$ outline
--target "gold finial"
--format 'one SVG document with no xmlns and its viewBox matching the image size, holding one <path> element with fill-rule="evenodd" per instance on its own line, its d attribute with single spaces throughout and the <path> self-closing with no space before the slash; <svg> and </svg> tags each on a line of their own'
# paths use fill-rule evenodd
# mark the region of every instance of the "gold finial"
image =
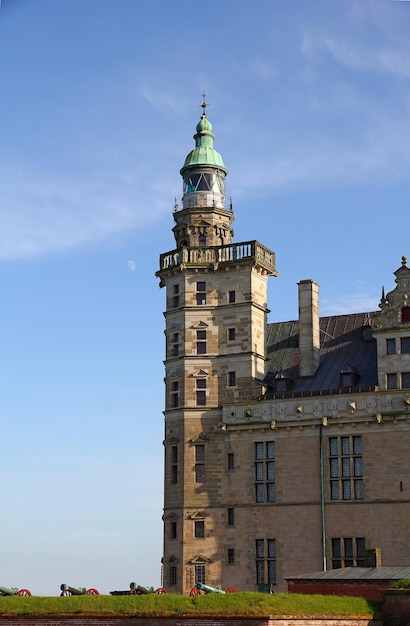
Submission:
<svg viewBox="0 0 410 626">
<path fill-rule="evenodd" d="M 203 116 L 207 117 L 206 116 L 206 108 L 208 105 L 208 103 L 206 101 L 206 93 L 204 89 L 202 95 L 203 101 L 201 105 L 201 106 L 203 109 Z"/>
</svg>

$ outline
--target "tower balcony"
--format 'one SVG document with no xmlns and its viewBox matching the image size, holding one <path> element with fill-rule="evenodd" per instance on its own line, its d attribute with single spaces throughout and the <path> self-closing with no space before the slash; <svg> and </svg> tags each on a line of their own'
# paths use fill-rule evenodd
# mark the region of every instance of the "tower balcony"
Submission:
<svg viewBox="0 0 410 626">
<path fill-rule="evenodd" d="M 184 209 L 194 209 L 198 208 L 207 209 L 221 209 L 232 212 L 232 203 L 231 198 L 223 194 L 212 191 L 197 191 L 188 192 L 181 196 L 175 198 L 174 213 Z"/>
<path fill-rule="evenodd" d="M 160 269 L 155 275 L 162 276 L 164 272 L 178 268 L 204 268 L 208 267 L 215 269 L 221 266 L 240 263 L 251 263 L 256 266 L 258 266 L 270 275 L 277 276 L 277 271 L 275 265 L 275 253 L 270 250 L 255 240 L 246 242 L 218 246 L 202 247 L 184 247 L 160 255 Z"/>
</svg>

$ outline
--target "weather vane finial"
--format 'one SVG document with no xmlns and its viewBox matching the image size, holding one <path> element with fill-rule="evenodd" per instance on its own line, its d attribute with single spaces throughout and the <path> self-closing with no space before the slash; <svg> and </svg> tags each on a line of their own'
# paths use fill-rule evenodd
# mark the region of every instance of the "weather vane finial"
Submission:
<svg viewBox="0 0 410 626">
<path fill-rule="evenodd" d="M 206 93 L 204 89 L 202 95 L 203 101 L 201 105 L 203 109 L 203 115 L 206 116 L 206 108 L 208 105 L 208 103 L 206 101 Z"/>
</svg>

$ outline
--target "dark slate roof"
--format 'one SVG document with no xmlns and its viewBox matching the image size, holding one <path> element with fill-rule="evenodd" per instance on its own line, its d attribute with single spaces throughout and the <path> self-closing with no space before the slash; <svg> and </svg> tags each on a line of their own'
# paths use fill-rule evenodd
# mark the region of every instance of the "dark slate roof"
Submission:
<svg viewBox="0 0 410 626">
<path fill-rule="evenodd" d="M 268 324 L 267 341 L 268 371 L 265 382 L 268 386 L 273 384 L 276 376 L 294 381 L 283 395 L 270 393 L 270 397 L 312 395 L 316 393 L 337 393 L 340 389 L 340 372 L 353 372 L 357 374 L 357 381 L 352 391 L 374 389 L 377 385 L 377 364 L 376 341 L 372 338 L 370 325 L 372 316 L 377 313 L 358 313 L 354 314 L 320 317 L 320 364 L 315 376 L 308 378 L 299 378 L 299 354 L 298 343 L 299 321 L 291 321 Z"/>
<path fill-rule="evenodd" d="M 285 577 L 286 580 L 358 580 L 356 579 L 364 580 L 368 579 L 373 580 L 388 580 L 390 581 L 410 578 L 410 567 L 399 567 L 381 566 L 379 567 L 349 567 L 338 569 L 334 569 L 327 571 L 322 571 L 310 574 L 300 575 L 293 577 Z"/>
</svg>

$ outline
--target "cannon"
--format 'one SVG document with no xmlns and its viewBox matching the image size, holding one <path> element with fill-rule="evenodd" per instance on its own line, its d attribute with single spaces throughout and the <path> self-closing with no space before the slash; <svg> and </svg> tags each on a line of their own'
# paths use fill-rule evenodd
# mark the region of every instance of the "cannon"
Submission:
<svg viewBox="0 0 410 626">
<path fill-rule="evenodd" d="M 149 593 L 161 594 L 165 594 L 169 593 L 165 589 L 161 587 L 157 589 L 155 589 L 152 587 L 145 587 L 138 585 L 134 582 L 130 582 L 130 593 L 134 595 L 151 594 Z"/>
<path fill-rule="evenodd" d="M 219 588 L 206 585 L 204 583 L 198 582 L 195 587 L 191 588 L 190 596 L 200 595 L 202 593 L 208 594 L 209 593 L 215 593 L 219 594 L 234 593 L 237 591 L 234 587 L 230 587 L 225 591 Z"/>
<path fill-rule="evenodd" d="M 23 589 L 19 590 L 18 588 L 9 588 L 1 586 L 0 587 L 0 596 L 10 596 L 14 595 L 19 596 L 32 596 L 31 592 L 27 589 Z"/>
<path fill-rule="evenodd" d="M 157 594 L 166 594 L 168 593 L 166 589 L 162 587 L 155 589 L 152 587 L 144 587 L 139 585 L 134 582 L 130 582 L 130 590 L 118 591 L 110 591 L 110 594 L 115 596 L 124 595 L 141 595 L 154 593 Z"/>
<path fill-rule="evenodd" d="M 94 588 L 87 589 L 83 587 L 78 588 L 70 586 L 66 584 L 61 584 L 60 588 L 61 590 L 61 596 L 82 595 L 99 595 L 99 591 Z"/>
</svg>

